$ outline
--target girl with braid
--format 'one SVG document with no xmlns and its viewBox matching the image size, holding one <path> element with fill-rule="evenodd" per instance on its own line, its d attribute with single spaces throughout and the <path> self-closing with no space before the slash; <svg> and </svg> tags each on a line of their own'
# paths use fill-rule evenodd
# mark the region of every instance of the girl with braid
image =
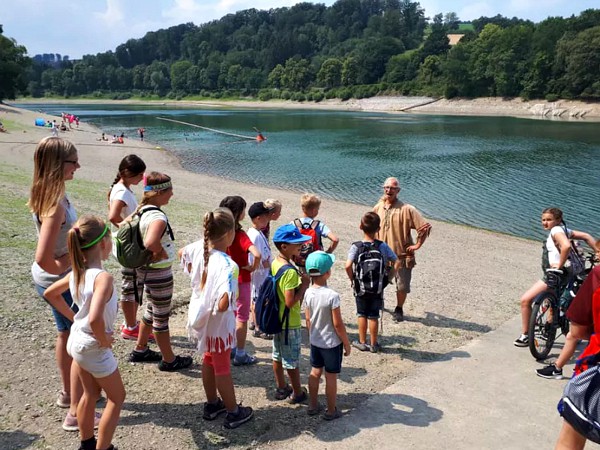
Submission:
<svg viewBox="0 0 600 450">
<path fill-rule="evenodd" d="M 84 216 L 69 230 L 67 239 L 72 272 L 46 289 L 44 295 L 59 312 L 73 321 L 67 345 L 67 351 L 73 359 L 72 370 L 82 382 L 84 392 L 77 408 L 77 414 L 82 450 L 115 449 L 111 442 L 125 397 L 125 390 L 112 349 L 113 338 L 113 326 L 118 310 L 117 294 L 113 285 L 113 277 L 103 269 L 102 264 L 110 255 L 112 244 L 109 226 L 95 216 Z M 107 394 L 107 404 L 99 424 L 98 441 L 94 436 L 95 404 L 102 388 Z M 63 302 L 62 293 L 68 288 L 79 309 L 76 314 Z"/>
<path fill-rule="evenodd" d="M 194 258 L 192 270 L 193 277 L 192 282 L 193 290 L 189 307 L 188 332 L 191 340 L 196 343 L 199 353 L 203 354 L 202 373 L 203 384 L 207 399 L 204 405 L 203 418 L 207 420 L 213 420 L 225 412 L 224 427 L 230 429 L 236 428 L 254 417 L 252 407 L 245 407 L 237 404 L 231 373 L 230 354 L 236 343 L 236 319 L 234 314 L 238 292 L 239 267 L 226 252 L 235 239 L 235 220 L 230 210 L 226 208 L 219 208 L 214 211 L 206 213 L 204 217 L 204 234 L 202 258 Z"/>
<path fill-rule="evenodd" d="M 120 223 L 136 211 L 138 204 L 131 187 L 139 184 L 142 180 L 146 166 L 143 160 L 136 155 L 132 154 L 123 158 L 119 165 L 118 171 L 108 195 L 109 207 L 109 213 L 108 218 L 111 223 L 111 234 L 116 236 Z M 139 332 L 139 324 L 137 319 L 138 302 L 128 294 L 134 293 L 134 269 L 121 267 L 122 280 L 121 291 L 121 307 L 124 318 L 124 323 L 121 329 L 121 337 L 125 339 L 137 340 Z M 113 253 L 116 258 L 116 245 L 113 245 Z M 153 334 L 148 339 L 154 340 Z"/>
<path fill-rule="evenodd" d="M 142 213 L 140 220 L 140 229 L 145 247 L 154 253 L 148 265 L 136 269 L 136 286 L 138 298 L 142 298 L 142 289 L 145 289 L 147 301 L 138 336 L 136 346 L 129 358 L 130 362 L 159 362 L 158 367 L 160 371 L 175 371 L 187 368 L 192 364 L 192 358 L 188 356 L 175 356 L 170 342 L 169 321 L 173 291 L 173 276 L 171 267 L 175 257 L 174 237 L 169 225 L 167 217 L 160 207 L 167 205 L 173 194 L 171 179 L 167 175 L 151 171 L 144 179 L 144 195 L 136 212 Z M 148 347 L 148 340 L 152 331 L 161 353 L 155 352 Z M 127 300 L 135 299 L 136 291 L 124 295 Z"/>
</svg>

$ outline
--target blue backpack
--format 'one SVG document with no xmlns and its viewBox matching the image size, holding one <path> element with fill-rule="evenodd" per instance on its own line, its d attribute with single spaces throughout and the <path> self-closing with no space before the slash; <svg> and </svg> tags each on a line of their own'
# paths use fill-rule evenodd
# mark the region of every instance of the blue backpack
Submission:
<svg viewBox="0 0 600 450">
<path fill-rule="evenodd" d="M 258 328 L 263 332 L 267 334 L 275 334 L 283 332 L 285 323 L 286 340 L 287 345 L 287 336 L 289 328 L 289 308 L 286 306 L 283 313 L 283 320 L 279 319 L 279 312 L 280 307 L 277 292 L 277 282 L 288 269 L 296 270 L 294 266 L 290 264 L 286 264 L 279 269 L 275 275 L 269 274 L 261 286 L 255 302 L 255 312 Z"/>
</svg>

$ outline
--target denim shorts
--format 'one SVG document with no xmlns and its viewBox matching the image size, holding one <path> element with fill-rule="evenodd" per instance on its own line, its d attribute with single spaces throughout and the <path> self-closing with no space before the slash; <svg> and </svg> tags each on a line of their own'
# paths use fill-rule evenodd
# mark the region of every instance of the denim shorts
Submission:
<svg viewBox="0 0 600 450">
<path fill-rule="evenodd" d="M 35 284 L 36 290 L 41 297 L 50 305 L 55 321 L 56 327 L 59 332 L 65 332 L 70 330 L 72 322 L 55 309 L 48 301 L 43 295 L 46 288 L 39 285 Z M 78 312 L 78 306 L 74 303 L 69 289 L 62 294 L 62 296 L 66 304 L 76 313 Z"/>
<path fill-rule="evenodd" d="M 343 344 L 340 344 L 333 348 L 322 348 L 311 345 L 310 355 L 311 367 L 320 369 L 324 367 L 327 373 L 334 373 L 336 374 L 341 372 L 341 368 L 343 356 Z"/>
<path fill-rule="evenodd" d="M 368 319 L 379 319 L 380 315 L 380 311 L 383 305 L 383 299 L 380 297 L 371 298 L 360 296 L 356 296 L 355 298 L 357 310 L 357 317 L 365 317 Z"/>
<path fill-rule="evenodd" d="M 299 363 L 301 348 L 301 329 L 290 329 L 288 332 L 288 345 L 285 344 L 285 337 L 286 333 L 285 330 L 274 335 L 272 343 L 272 360 L 278 362 L 282 362 L 283 369 L 295 369 L 299 368 Z"/>
</svg>

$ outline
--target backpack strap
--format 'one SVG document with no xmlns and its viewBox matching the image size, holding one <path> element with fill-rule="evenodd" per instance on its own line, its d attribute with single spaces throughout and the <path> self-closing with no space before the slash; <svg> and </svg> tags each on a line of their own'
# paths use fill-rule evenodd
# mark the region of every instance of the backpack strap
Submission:
<svg viewBox="0 0 600 450">
<path fill-rule="evenodd" d="M 163 212 L 164 215 L 164 213 L 161 209 L 161 208 L 154 206 L 151 206 L 147 207 L 143 207 L 135 214 L 139 215 L 140 221 L 143 214 L 149 211 L 157 210 Z M 174 234 L 167 218 L 166 227 L 161 236 L 161 239 L 167 231 L 171 240 L 175 242 Z M 168 217 L 166 215 L 165 213 L 165 217 Z"/>
<path fill-rule="evenodd" d="M 288 345 L 289 325 L 289 318 L 290 310 L 287 304 L 284 308 L 282 321 L 281 322 L 282 327 L 285 331 L 285 340 L 284 338 L 285 345 Z M 275 283 L 279 280 L 287 270 L 291 269 L 297 271 L 297 269 L 291 264 L 286 264 L 280 268 L 275 275 Z"/>
<path fill-rule="evenodd" d="M 301 230 L 303 229 L 304 225 L 300 219 L 299 218 L 295 218 L 293 222 L 296 227 Z"/>
<path fill-rule="evenodd" d="M 356 246 L 358 250 L 354 258 L 354 261 L 352 262 L 357 263 L 358 261 L 358 257 L 362 252 L 363 246 L 364 248 L 364 243 L 361 241 L 355 241 L 357 242 L 353 242 L 352 245 Z"/>
</svg>

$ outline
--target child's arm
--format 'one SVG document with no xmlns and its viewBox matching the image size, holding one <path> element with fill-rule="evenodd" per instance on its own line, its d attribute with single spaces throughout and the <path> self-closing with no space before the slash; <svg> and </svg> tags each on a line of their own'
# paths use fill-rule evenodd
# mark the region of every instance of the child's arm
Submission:
<svg viewBox="0 0 600 450">
<path fill-rule="evenodd" d="M 229 306 L 229 295 L 228 293 L 224 293 L 221 297 L 218 302 L 218 311 L 220 312 L 226 312 Z"/>
<path fill-rule="evenodd" d="M 584 232 L 573 230 L 572 231 L 572 238 L 575 239 L 580 240 L 584 240 L 588 245 L 591 249 L 597 250 L 597 241 L 589 234 Z"/>
<path fill-rule="evenodd" d="M 351 286 L 353 283 L 354 276 L 353 269 L 353 260 L 350 260 L 350 259 L 346 261 L 345 266 L 345 270 L 348 277 L 351 282 Z"/>
<path fill-rule="evenodd" d="M 114 335 L 106 333 L 106 325 L 104 321 L 104 312 L 107 302 L 112 295 L 114 287 L 112 275 L 106 272 L 102 272 L 95 278 L 93 294 L 90 305 L 89 321 L 90 327 L 101 348 L 111 348 L 114 341 Z"/>
<path fill-rule="evenodd" d="M 247 272 L 252 272 L 256 270 L 259 266 L 261 261 L 261 255 L 259 251 L 256 246 L 252 245 L 248 248 L 248 252 L 252 254 L 253 258 L 253 263 L 243 267 L 243 269 L 249 271 Z"/>
<path fill-rule="evenodd" d="M 330 240 L 331 240 L 331 243 L 329 247 L 326 251 L 328 253 L 332 253 L 338 245 L 339 243 L 339 239 L 334 233 L 330 231 L 326 237 Z"/>
<path fill-rule="evenodd" d="M 332 313 L 333 325 L 337 335 L 342 341 L 344 348 L 344 355 L 347 356 L 351 353 L 351 347 L 349 341 L 344 323 L 341 315 L 341 311 L 339 307 L 338 308 L 332 309 Z"/>
<path fill-rule="evenodd" d="M 59 275 L 65 272 L 70 266 L 70 261 L 68 253 L 57 258 L 54 255 L 54 250 L 61 225 L 65 217 L 65 208 L 59 203 L 56 207 L 54 213 L 50 216 L 44 217 L 40 229 L 35 255 L 35 261 L 43 270 L 51 274 Z"/>
<path fill-rule="evenodd" d="M 121 200 L 113 200 L 110 206 L 108 218 L 111 223 L 119 228 L 119 224 L 124 220 L 121 215 L 123 208 L 126 204 Z"/>
<path fill-rule="evenodd" d="M 69 285 L 71 274 L 68 275 L 57 281 L 46 289 L 43 295 L 53 307 L 70 321 L 73 322 L 75 314 L 63 299 L 62 294 L 69 289 Z"/>
<path fill-rule="evenodd" d="M 177 254 L 180 261 L 181 265 L 184 269 L 184 273 L 189 274 L 191 274 L 192 270 L 192 263 L 187 256 L 184 260 L 184 254 L 186 247 L 183 247 L 178 250 Z"/>
<path fill-rule="evenodd" d="M 148 227 L 144 241 L 144 246 L 148 249 L 153 252 L 152 261 L 159 261 L 168 257 L 161 243 L 161 240 L 166 228 L 166 223 L 162 220 L 153 220 Z"/>
<path fill-rule="evenodd" d="M 568 258 L 569 253 L 571 248 L 570 242 L 566 234 L 566 233 L 562 232 L 558 232 L 552 236 L 555 242 L 560 250 L 560 257 L 559 262 L 556 268 L 562 269 Z"/>
<path fill-rule="evenodd" d="M 285 303 L 288 308 L 292 308 L 296 303 L 302 301 L 306 290 L 309 286 L 310 279 L 308 275 L 304 273 L 300 275 L 301 280 L 301 284 L 298 288 L 294 289 L 287 289 L 285 292 Z"/>
<path fill-rule="evenodd" d="M 311 324 L 310 319 L 310 310 L 307 306 L 304 311 L 305 313 L 305 319 L 307 331 L 310 335 L 310 328 Z"/>
</svg>

